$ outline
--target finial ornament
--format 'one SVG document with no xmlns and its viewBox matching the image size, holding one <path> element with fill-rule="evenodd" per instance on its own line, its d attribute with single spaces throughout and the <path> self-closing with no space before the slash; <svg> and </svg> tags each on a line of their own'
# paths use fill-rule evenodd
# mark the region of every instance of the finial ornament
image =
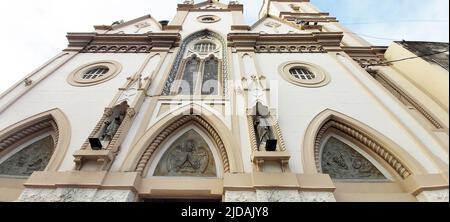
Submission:
<svg viewBox="0 0 450 222">
<path fill-rule="evenodd" d="M 194 4 L 194 0 L 186 0 L 182 3 L 185 4 L 192 4 L 190 5 Z"/>
<path fill-rule="evenodd" d="M 240 4 L 238 0 L 230 0 L 229 3 L 229 5 L 233 5 Z"/>
</svg>

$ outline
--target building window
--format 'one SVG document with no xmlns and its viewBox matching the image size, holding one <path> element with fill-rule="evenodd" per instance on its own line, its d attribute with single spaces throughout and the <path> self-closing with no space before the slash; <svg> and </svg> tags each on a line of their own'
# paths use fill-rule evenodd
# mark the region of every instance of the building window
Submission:
<svg viewBox="0 0 450 222">
<path fill-rule="evenodd" d="M 179 89 L 179 94 L 184 95 L 192 95 L 194 92 L 197 80 L 199 67 L 200 62 L 196 59 L 194 58 L 187 61 L 184 70 Z"/>
<path fill-rule="evenodd" d="M 304 87 L 308 87 L 312 88 L 321 87 L 326 85 L 330 82 L 330 78 L 328 74 L 317 66 L 309 63 L 293 61 L 284 63 L 279 66 L 279 72 L 284 79 L 293 84 Z"/>
<path fill-rule="evenodd" d="M 94 68 L 85 73 L 82 78 L 85 79 L 96 79 L 103 76 L 104 75 L 108 73 L 109 69 L 110 68 L 104 67 L 98 67 Z"/>
<path fill-rule="evenodd" d="M 218 79 L 219 61 L 213 58 L 206 60 L 204 64 L 203 76 L 202 87 L 202 95 L 218 95 L 219 91 Z"/>
<path fill-rule="evenodd" d="M 69 84 L 80 87 L 89 86 L 100 84 L 110 80 L 119 74 L 122 68 L 120 64 L 114 61 L 100 61 L 92 63 L 83 66 L 79 68 L 74 71 L 69 75 L 67 80 Z"/>
<path fill-rule="evenodd" d="M 202 42 L 194 45 L 194 50 L 198 52 L 205 53 L 215 51 L 217 47 L 216 44 L 209 42 Z"/>
<path fill-rule="evenodd" d="M 201 16 L 197 18 L 198 21 L 202 23 L 214 23 L 220 21 L 220 18 L 218 16 L 212 15 L 203 15 L 205 16 Z"/>
<path fill-rule="evenodd" d="M 296 78 L 302 80 L 311 80 L 316 78 L 315 74 L 307 68 L 303 67 L 294 67 L 289 70 L 290 74 Z"/>
</svg>

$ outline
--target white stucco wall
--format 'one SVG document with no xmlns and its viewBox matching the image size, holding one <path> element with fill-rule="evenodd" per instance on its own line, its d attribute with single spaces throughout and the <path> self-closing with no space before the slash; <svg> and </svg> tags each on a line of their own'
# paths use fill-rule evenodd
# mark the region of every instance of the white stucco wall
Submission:
<svg viewBox="0 0 450 222">
<path fill-rule="evenodd" d="M 220 34 L 225 38 L 227 34 L 231 31 L 231 26 L 233 23 L 232 16 L 232 12 L 218 12 L 212 11 L 210 12 L 190 12 L 184 21 L 182 30 L 180 33 L 182 36 L 184 38 L 196 32 L 206 29 L 213 31 Z M 197 21 L 198 17 L 204 15 L 214 15 L 220 17 L 220 21 L 213 23 L 204 23 Z"/>
<path fill-rule="evenodd" d="M 67 117 L 71 126 L 71 140 L 70 145 L 63 163 L 60 168 L 60 171 L 73 170 L 74 164 L 72 155 L 76 150 L 80 149 L 82 145 L 103 114 L 104 108 L 108 106 L 118 91 L 125 83 L 127 78 L 137 71 L 145 58 L 146 54 L 79 54 L 32 89 L 19 99 L 0 115 L 0 129 L 1 129 L 27 118 L 35 115 L 58 107 Z M 101 84 L 89 87 L 75 87 L 70 85 L 66 80 L 68 75 L 74 70 L 86 64 L 101 60 L 113 60 L 119 62 L 122 66 L 122 70 L 116 77 L 111 80 Z"/>
<path fill-rule="evenodd" d="M 278 103 L 278 109 L 280 126 L 288 149 L 292 156 L 290 163 L 291 169 L 296 173 L 303 173 L 303 168 L 301 163 L 302 155 L 300 151 L 306 129 L 315 116 L 326 109 L 330 109 L 344 114 L 366 124 L 398 144 L 421 163 L 431 172 L 437 172 L 437 168 L 424 154 L 421 150 L 422 148 L 413 137 L 418 135 L 411 135 L 397 119 L 376 101 L 372 95 L 353 78 L 351 74 L 341 67 L 333 57 L 327 54 L 257 54 L 257 63 L 269 80 L 275 80 L 279 82 Z M 329 85 L 319 88 L 306 88 L 291 84 L 283 79 L 278 71 L 279 65 L 285 62 L 293 60 L 308 62 L 314 64 L 323 69 L 330 75 L 331 79 Z"/>
</svg>

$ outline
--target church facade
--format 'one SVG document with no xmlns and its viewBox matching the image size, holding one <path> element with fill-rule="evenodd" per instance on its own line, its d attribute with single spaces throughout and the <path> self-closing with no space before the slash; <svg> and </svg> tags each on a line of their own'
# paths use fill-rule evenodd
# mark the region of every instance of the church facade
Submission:
<svg viewBox="0 0 450 222">
<path fill-rule="evenodd" d="M 123 202 L 179 200 L 192 201 L 265 202 L 430 201 L 448 201 L 449 156 L 448 107 L 448 62 L 446 72 L 447 86 L 443 82 L 427 88 L 408 78 L 408 68 L 400 69 L 387 60 L 395 54 L 395 48 L 373 46 L 341 25 L 337 19 L 318 9 L 308 0 L 265 0 L 256 23 L 250 26 L 243 21 L 243 5 L 236 1 L 225 3 L 214 0 L 196 2 L 187 0 L 179 5 L 172 21 L 158 21 L 149 15 L 129 21 L 96 26 L 94 32 L 68 33 L 68 47 L 0 96 L 0 201 L 45 202 Z M 437 72 L 436 64 L 423 60 L 426 72 Z"/>
</svg>

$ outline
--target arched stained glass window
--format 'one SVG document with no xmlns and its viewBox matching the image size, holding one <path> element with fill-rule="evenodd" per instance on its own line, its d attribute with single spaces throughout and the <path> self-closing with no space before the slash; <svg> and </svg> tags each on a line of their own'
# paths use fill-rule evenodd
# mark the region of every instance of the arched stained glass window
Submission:
<svg viewBox="0 0 450 222">
<path fill-rule="evenodd" d="M 194 92 L 196 86 L 196 82 L 198 77 L 199 66 L 199 62 L 195 59 L 191 59 L 186 62 L 186 63 L 182 78 L 181 85 L 180 84 L 179 94 L 184 95 L 192 95 Z"/>
<path fill-rule="evenodd" d="M 217 60 L 213 59 L 205 60 L 203 73 L 202 88 L 202 95 L 218 95 L 219 91 L 218 76 L 219 63 Z"/>
</svg>

